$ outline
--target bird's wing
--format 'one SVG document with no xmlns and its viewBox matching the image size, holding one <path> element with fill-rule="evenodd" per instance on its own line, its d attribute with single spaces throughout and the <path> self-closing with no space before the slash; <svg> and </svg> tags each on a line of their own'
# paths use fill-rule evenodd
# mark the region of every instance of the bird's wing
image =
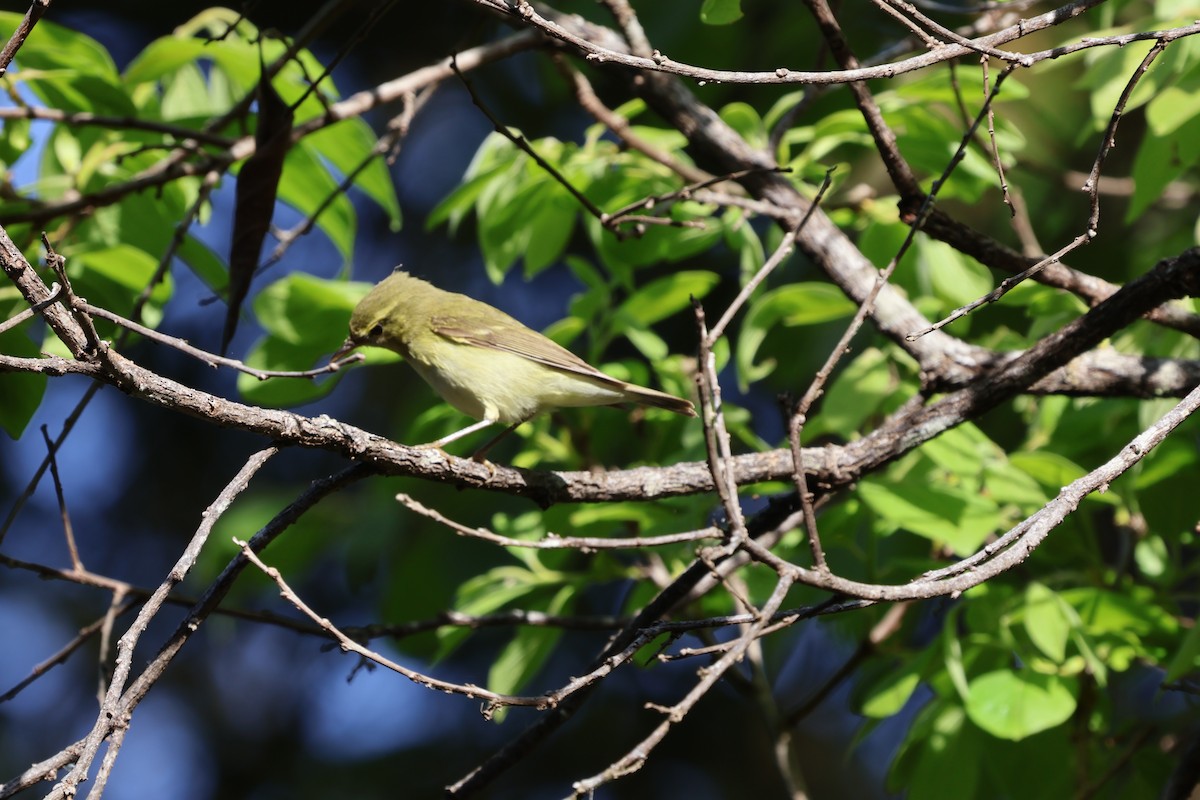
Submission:
<svg viewBox="0 0 1200 800">
<path fill-rule="evenodd" d="M 513 320 L 499 332 L 483 318 L 461 315 L 436 315 L 431 318 L 430 325 L 434 332 L 453 341 L 514 354 L 556 369 L 596 380 L 623 389 L 627 384 L 602 372 L 543 335 Z"/>
</svg>

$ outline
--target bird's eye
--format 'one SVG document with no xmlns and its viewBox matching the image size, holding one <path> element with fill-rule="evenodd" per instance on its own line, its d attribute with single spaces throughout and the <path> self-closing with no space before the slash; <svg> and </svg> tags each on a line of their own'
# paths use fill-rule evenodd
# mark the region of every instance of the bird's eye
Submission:
<svg viewBox="0 0 1200 800">
<path fill-rule="evenodd" d="M 374 339 L 381 337 L 383 334 L 383 328 L 381 324 L 377 324 L 371 328 L 368 334 L 369 338 Z"/>
</svg>

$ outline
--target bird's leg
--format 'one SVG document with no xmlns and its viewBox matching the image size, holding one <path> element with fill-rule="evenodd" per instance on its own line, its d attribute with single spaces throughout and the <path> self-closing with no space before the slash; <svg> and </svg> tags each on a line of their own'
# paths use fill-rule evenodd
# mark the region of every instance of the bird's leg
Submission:
<svg viewBox="0 0 1200 800">
<path fill-rule="evenodd" d="M 484 463 L 488 463 L 484 456 L 490 449 L 502 439 L 528 420 L 520 420 L 505 429 L 477 450 L 472 456 L 472 460 Z"/>
<path fill-rule="evenodd" d="M 463 437 L 494 424 L 494 420 L 483 419 L 460 430 L 447 435 L 433 442 L 421 445 L 418 447 L 430 447 L 441 449 L 446 445 Z"/>
</svg>

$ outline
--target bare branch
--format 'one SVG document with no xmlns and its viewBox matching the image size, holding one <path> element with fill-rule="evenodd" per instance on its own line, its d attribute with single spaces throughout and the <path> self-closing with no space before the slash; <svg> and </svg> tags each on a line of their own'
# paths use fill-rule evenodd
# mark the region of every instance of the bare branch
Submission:
<svg viewBox="0 0 1200 800">
<path fill-rule="evenodd" d="M 614 64 L 650 73 L 668 74 L 696 80 L 702 83 L 831 85 L 894 77 L 977 52 L 1004 53 L 996 47 L 1063 23 L 1100 4 L 1104 0 L 1077 0 L 989 35 L 966 40 L 967 44 L 948 44 L 931 52 L 888 64 L 835 71 L 801 71 L 782 66 L 770 71 L 743 71 L 711 69 L 677 62 L 658 52 L 648 57 L 629 54 L 623 42 L 615 46 L 579 32 L 575 20 L 569 20 L 551 9 L 537 7 L 528 0 L 474 0 L 476 4 L 512 19 L 522 26 L 532 26 L 582 53 L 589 62 L 597 64 Z M 1167 37 L 1178 38 L 1200 32 L 1200 22 L 1168 30 L 1088 38 L 1072 44 L 1027 54 L 1005 54 L 1005 58 L 1026 67 L 1086 49 L 1103 46 L 1123 46 L 1133 42 Z"/>
<path fill-rule="evenodd" d="M 34 27 L 49 7 L 51 0 L 33 0 L 24 17 L 0 53 L 0 78 L 4 77 L 8 68 L 17 52 L 24 43 Z"/>
<path fill-rule="evenodd" d="M 192 539 L 155 593 L 146 601 L 132 625 L 118 641 L 116 669 L 96 722 L 74 766 L 47 797 L 56 800 L 74 796 L 78 784 L 85 779 L 101 744 L 115 728 L 123 728 L 127 722 L 127 713 L 122 713 L 122 695 L 131 672 L 133 653 L 138 641 L 151 621 L 158 613 L 170 592 L 188 573 L 198 557 L 201 549 L 213 527 L 238 494 L 246 488 L 250 479 L 277 450 L 272 446 L 253 455 L 203 514 L 202 521 Z M 115 757 L 116 743 L 110 741 L 106 758 Z"/>
</svg>

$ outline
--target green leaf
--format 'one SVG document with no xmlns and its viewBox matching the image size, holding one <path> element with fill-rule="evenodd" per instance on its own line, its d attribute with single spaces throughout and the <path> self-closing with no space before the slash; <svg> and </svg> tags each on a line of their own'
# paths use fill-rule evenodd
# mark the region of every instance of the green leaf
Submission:
<svg viewBox="0 0 1200 800">
<path fill-rule="evenodd" d="M 646 329 L 630 328 L 625 331 L 626 338 L 649 360 L 653 362 L 666 358 L 669 354 L 669 346 L 664 340 L 652 331 Z"/>
<path fill-rule="evenodd" d="M 604 535 L 614 529 L 627 530 L 631 529 L 638 530 L 651 529 L 677 520 L 677 513 L 670 509 L 648 504 L 630 504 L 620 503 L 605 505 L 585 505 L 569 511 L 568 517 L 571 530 L 575 535 L 586 536 L 595 536 Z"/>
<path fill-rule="evenodd" d="M 963 644 L 958 632 L 957 627 L 960 606 L 952 610 L 943 621 L 941 636 L 942 648 L 942 660 L 946 675 L 954 689 L 964 701 L 970 693 L 964 661 Z"/>
<path fill-rule="evenodd" d="M 314 401 L 328 394 L 341 378 L 340 372 L 320 379 L 273 377 L 261 380 L 249 374 L 241 373 L 236 380 L 238 389 L 244 399 L 257 405 L 272 407 L 291 407 Z M 327 356 L 333 348 L 310 343 L 294 344 L 272 336 L 261 338 L 243 358 L 246 365 L 257 369 L 283 371 L 308 369 L 315 366 L 323 355 Z"/>
<path fill-rule="evenodd" d="M 780 326 L 789 327 L 818 324 L 852 315 L 856 309 L 856 305 L 836 288 L 825 283 L 803 282 L 783 286 L 765 293 L 751 302 L 737 344 L 737 362 L 740 386 L 745 392 L 749 385 L 769 375 L 774 369 L 774 360 L 755 363 L 757 352 L 768 335 Z"/>
<path fill-rule="evenodd" d="M 860 499 L 878 516 L 880 523 L 891 529 L 905 530 L 951 547 L 957 555 L 966 555 L 977 549 L 987 537 L 1001 527 L 1001 518 L 996 504 L 974 492 L 942 486 L 930 486 L 922 480 L 907 480 L 887 485 L 877 479 L 869 479 L 860 484 Z"/>
<path fill-rule="evenodd" d="M 739 257 L 739 274 L 743 285 L 757 273 L 764 263 L 766 257 L 762 241 L 752 226 L 746 222 L 740 209 L 729 209 L 725 216 L 725 232 L 724 236 L 726 245 L 737 252 Z"/>
<path fill-rule="evenodd" d="M 704 0 L 699 17 L 703 23 L 716 26 L 730 24 L 742 18 L 741 0 Z"/>
<path fill-rule="evenodd" d="M 401 225 L 401 211 L 394 184 L 383 156 L 374 154 L 377 138 L 367 123 L 360 118 L 345 120 L 316 132 L 305 138 L 317 154 L 324 158 L 344 176 L 360 168 L 363 162 L 369 160 L 367 166 L 360 171 L 354 179 L 354 185 L 387 214 L 391 231 L 399 230 Z"/>
<path fill-rule="evenodd" d="M 1063 488 L 1087 473 L 1083 468 L 1057 453 L 1046 450 L 1035 452 L 1019 452 L 1011 454 L 1009 459 L 1012 464 L 1055 495 Z M 1091 497 L 1116 503 L 1115 498 L 1109 498 L 1105 495 L 1093 493 Z"/>
<path fill-rule="evenodd" d="M 1192 626 L 1185 636 L 1167 665 L 1166 672 L 1163 678 L 1163 684 L 1172 683 L 1200 669 L 1200 626 Z"/>
<path fill-rule="evenodd" d="M 1117 104 L 1129 81 L 1129 76 L 1136 74 L 1139 65 L 1152 46 L 1149 42 L 1137 42 L 1121 48 L 1099 50 L 1089 55 L 1090 66 L 1084 76 L 1076 85 L 1087 90 L 1085 95 L 1089 100 L 1094 126 L 1099 130 L 1111 118 L 1112 110 Z M 1150 81 L 1141 81 L 1125 108 L 1125 113 L 1130 113 L 1148 100 L 1151 95 L 1146 93 L 1142 86 L 1155 90 Z"/>
<path fill-rule="evenodd" d="M 62 172 L 69 174 L 77 172 L 82 166 L 82 149 L 79 139 L 68 129 L 64 127 L 56 128 L 51 137 L 50 144 Z"/>
<path fill-rule="evenodd" d="M 571 238 L 577 213 L 574 203 L 556 195 L 541 203 L 533 214 L 528 217 L 523 256 L 525 277 L 531 278 L 556 262 L 562 254 Z"/>
<path fill-rule="evenodd" d="M 122 88 L 90 74 L 65 75 L 60 72 L 48 72 L 37 74 L 17 72 L 21 79 L 47 106 L 70 112 L 92 112 L 100 114 L 131 116 L 136 113 L 135 106 Z"/>
<path fill-rule="evenodd" d="M 132 86 L 158 80 L 175 73 L 185 66 L 194 64 L 206 51 L 207 43 L 196 38 L 171 35 L 159 38 L 147 45 L 128 65 L 123 77 L 126 84 Z"/>
<path fill-rule="evenodd" d="M 1140 637 L 1157 636 L 1170 637 L 1178 631 L 1179 623 L 1157 604 L 1153 596 L 1147 591 L 1139 591 L 1120 593 L 1098 588 L 1078 587 L 1061 591 L 1060 596 L 1078 611 L 1080 619 L 1087 633 L 1094 637 L 1109 634 L 1127 634 Z"/>
<path fill-rule="evenodd" d="M 800 160 L 809 163 L 828 160 L 833 152 L 843 145 L 851 145 L 865 147 L 870 145 L 871 139 L 860 114 L 851 110 L 830 113 L 816 122 L 811 131 L 811 144 L 805 148 Z M 890 256 L 877 264 L 886 263 Z"/>
<path fill-rule="evenodd" d="M 5 120 L 4 125 L 0 126 L 0 166 L 10 166 L 18 161 L 32 146 L 32 140 L 30 135 L 31 121 L 22 119 Z"/>
<path fill-rule="evenodd" d="M 707 271 L 681 271 L 653 281 L 639 288 L 621 304 L 617 312 L 617 317 L 631 320 L 640 327 L 648 327 L 661 320 L 675 314 L 690 306 L 691 298 L 702 299 L 719 283 L 719 278 L 715 273 Z"/>
<path fill-rule="evenodd" d="M 1169 135 L 1164 137 L 1168 141 L 1154 142 L 1143 142 L 1135 157 L 1131 176 L 1134 181 L 1134 193 L 1124 217 L 1127 224 L 1140 218 L 1150 206 L 1159 201 L 1168 185 L 1189 171 L 1192 164 L 1178 157 L 1179 148 L 1174 140 L 1183 139 L 1190 141 L 1200 134 L 1200 117 L 1182 129 L 1183 136 Z"/>
<path fill-rule="evenodd" d="M 1003 453 L 975 424 L 967 422 L 943 433 L 937 437 L 922 445 L 920 452 L 940 467 L 950 473 L 963 476 L 975 476 L 982 472 L 985 463 L 994 459 L 1003 458 Z"/>
<path fill-rule="evenodd" d="M 48 380 L 47 376 L 43 374 L 0 371 L 0 427 L 14 440 L 19 438 L 40 405 Z M 29 338 L 24 325 L 0 334 L 0 354 L 28 358 L 39 358 L 41 348 Z"/>
<path fill-rule="evenodd" d="M 1200 94 L 1197 90 L 1200 86 L 1185 87 L 1181 86 L 1172 86 L 1164 89 L 1147 104 L 1146 119 L 1149 129 L 1155 136 L 1164 137 L 1175 132 L 1200 116 Z M 1200 73 L 1195 74 L 1200 78 Z"/>
<path fill-rule="evenodd" d="M 1048 495 L 1035 480 L 1018 468 L 1004 455 L 984 462 L 984 487 L 988 494 L 998 502 L 1012 504 L 1025 513 L 1031 512 L 1048 501 Z"/>
<path fill-rule="evenodd" d="M 1166 576 L 1172 565 L 1168 546 L 1161 535 L 1151 533 L 1145 538 L 1138 541 L 1134 548 L 1134 557 L 1140 572 L 1147 577 L 1156 578 L 1162 578 Z"/>
<path fill-rule="evenodd" d="M 916 249 L 918 256 L 918 268 L 927 273 L 934 292 L 946 304 L 947 310 L 960 307 L 990 292 L 993 288 L 993 281 L 987 269 L 972 259 L 968 258 L 944 243 L 921 236 L 916 239 Z"/>
<path fill-rule="evenodd" d="M 68 270 L 76 293 L 93 304 L 123 315 L 131 314 L 135 299 L 148 285 L 158 266 L 159 260 L 145 251 L 131 245 L 120 244 L 109 247 L 90 249 L 68 250 Z M 161 308 L 171 296 L 173 283 L 168 272 L 154 288 L 142 314 L 142 320 L 148 327 L 156 327 L 161 317 Z"/>
<path fill-rule="evenodd" d="M 773 130 L 783 117 L 802 101 L 806 94 L 805 90 L 801 89 L 786 93 L 775 100 L 763 118 L 764 127 L 768 130 Z"/>
<path fill-rule="evenodd" d="M 1056 664 L 1061 664 L 1066 658 L 1066 649 L 1072 626 L 1063 611 L 1062 603 L 1052 590 L 1041 584 L 1034 581 L 1025 591 L 1024 626 L 1034 645 L 1048 658 Z"/>
<path fill-rule="evenodd" d="M 885 119 L 897 129 L 897 144 L 916 172 L 929 177 L 922 184 L 928 186 L 934 176 L 939 176 L 953 157 L 962 134 L 958 124 L 930 105 L 915 103 L 901 97 L 885 110 Z M 998 179 L 991 161 L 976 148 L 970 148 L 939 193 L 939 201 L 953 198 L 968 203 L 978 203 L 984 192 L 997 186 Z"/>
<path fill-rule="evenodd" d="M 230 107 L 229 98 L 214 92 L 210 82 L 212 73 L 207 77 L 201 67 L 193 63 L 182 64 L 173 74 L 164 76 L 160 106 L 160 112 L 164 120 L 186 125 L 192 120 L 202 120 L 225 112 Z"/>
<path fill-rule="evenodd" d="M 322 209 L 315 224 L 326 234 L 345 260 L 349 261 L 352 256 L 357 218 L 352 204 L 343 192 L 338 191 L 338 182 L 333 178 L 320 160 L 318 152 L 302 140 L 299 145 L 288 151 L 278 189 L 278 198 L 306 216 L 311 216 L 332 195 L 336 194 L 332 202 Z"/>
<path fill-rule="evenodd" d="M 714 216 L 712 207 L 691 201 L 674 203 L 666 213 L 673 220 L 699 223 L 700 227 L 690 226 L 647 225 L 641 236 L 618 238 L 591 214 L 583 217 L 584 227 L 601 260 L 613 274 L 625 281 L 636 267 L 667 262 L 681 262 L 709 249 L 721 239 L 722 227 Z M 587 194 L 598 207 L 611 211 L 644 201 L 648 194 L 676 190 L 679 185 L 658 166 L 624 159 L 596 177 L 587 188 Z M 592 168 L 603 166 L 605 162 L 601 161 Z"/>
<path fill-rule="evenodd" d="M 506 171 L 511 165 L 511 161 L 495 164 L 465 180 L 432 210 L 426 220 L 426 229 L 431 230 L 443 222 L 448 222 L 451 232 L 455 231 L 463 218 L 473 209 L 483 193 L 488 189 L 498 174 Z"/>
<path fill-rule="evenodd" d="M 521 690 L 539 671 L 552 653 L 563 632 L 560 628 L 525 626 L 518 629 L 512 640 L 501 652 L 490 667 L 488 677 L 488 688 L 498 693 L 511 694 Z M 559 615 L 568 609 L 577 592 L 575 586 L 563 586 L 541 610 L 546 614 Z M 500 721 L 504 715 L 498 714 L 495 718 Z"/>
<path fill-rule="evenodd" d="M 479 239 L 489 277 L 496 283 L 500 283 L 509 269 L 518 259 L 526 258 L 526 272 L 532 276 L 558 258 L 569 239 L 577 205 L 562 186 L 543 172 L 527 165 L 519 171 L 508 170 L 492 177 L 492 184 L 481 191 L 477 204 Z M 542 150 L 550 150 L 545 139 L 541 140 Z M 547 241 L 535 242 L 535 237 L 545 237 Z"/>
<path fill-rule="evenodd" d="M 1076 710 L 1076 682 L 1055 676 L 1023 671 L 1000 670 L 982 675 L 971 682 L 966 708 L 967 713 L 973 723 L 997 738 L 1018 741 L 1066 722 Z"/>
<path fill-rule="evenodd" d="M 760 116 L 753 106 L 743 102 L 734 102 L 723 107 L 719 112 L 722 119 L 753 147 L 759 149 L 766 146 L 768 132 Z"/>
<path fill-rule="evenodd" d="M 46 105 L 65 111 L 84 111 L 133 116 L 136 112 L 135 107 L 122 85 L 114 62 L 106 49 L 97 40 L 43 18 L 15 56 L 17 68 L 9 77 L 28 86 Z M 6 41 L 23 19 L 23 15 L 0 11 L 0 38 Z"/>
<path fill-rule="evenodd" d="M 644 125 L 630 125 L 630 133 L 640 137 L 652 146 L 657 148 L 661 151 L 670 153 L 687 163 L 691 163 L 684 152 L 688 142 L 687 137 L 678 130 Z"/>
<path fill-rule="evenodd" d="M 880 350 L 872 347 L 866 349 L 838 374 L 820 405 L 818 414 L 805 429 L 805 439 L 811 439 L 824 435 L 833 434 L 848 439 L 858 432 L 868 418 L 885 413 L 884 403 L 900 386 L 890 358 Z"/>
<path fill-rule="evenodd" d="M 550 583 L 559 583 L 557 577 L 539 577 L 524 567 L 508 565 L 493 568 L 462 583 L 457 591 L 454 608 L 465 615 L 478 616 L 490 614 L 535 592 L 542 590 Z M 471 629 L 464 627 L 439 628 L 437 635 L 439 643 L 437 659 L 443 659 L 448 655 L 471 634 Z"/>
<path fill-rule="evenodd" d="M 345 337 L 348 318 L 355 304 L 370 288 L 369 284 L 321 279 L 302 273 L 294 273 L 263 289 L 254 300 L 255 314 L 268 334 L 255 344 L 244 360 L 249 366 L 264 370 L 291 371 L 310 369 L 333 352 Z M 238 375 L 238 387 L 244 398 L 260 405 L 286 407 L 309 402 L 327 394 L 335 385 L 340 376 L 327 377 L 316 381 L 305 378 L 271 378 L 261 381 L 248 373 Z"/>
<path fill-rule="evenodd" d="M 108 81 L 117 81 L 118 73 L 114 62 L 106 49 L 93 38 L 43 18 L 36 27 L 37 36 L 29 36 L 18 52 L 16 60 L 21 69 L 46 70 L 64 68 L 83 74 L 90 74 Z M 19 27 L 25 15 L 9 12 L 0 12 L 0 31 L 6 39 Z"/>
<path fill-rule="evenodd" d="M 1192 474 L 1196 469 L 1200 469 L 1200 453 L 1193 442 L 1172 438 L 1164 441 L 1154 448 L 1140 463 L 1138 471 L 1134 477 L 1134 485 L 1140 492 L 1165 481 L 1169 481 L 1178 476 Z"/>
<path fill-rule="evenodd" d="M 876 719 L 882 719 L 893 716 L 905 706 L 920 682 L 920 673 L 923 665 L 920 659 L 906 659 L 897 668 L 888 671 L 881 680 L 873 684 L 865 695 L 858 710 L 865 716 Z"/>
<path fill-rule="evenodd" d="M 988 743 L 977 729 L 968 724 L 962 708 L 956 704 L 933 702 L 922 712 L 907 736 L 889 777 L 889 788 L 916 800 L 958 800 L 980 796 L 978 786 L 981 776 L 979 766 L 984 759 Z"/>
<path fill-rule="evenodd" d="M 206 286 L 214 293 L 218 292 L 225 284 L 227 280 L 227 264 L 204 243 L 189 234 L 177 251 L 177 255 Z"/>
<path fill-rule="evenodd" d="M 320 279 L 304 273 L 293 273 L 261 290 L 253 303 L 260 324 L 269 332 L 278 338 L 291 344 L 318 343 L 335 349 L 345 337 L 347 322 L 354 307 L 371 287 L 367 283 Z"/>
</svg>

